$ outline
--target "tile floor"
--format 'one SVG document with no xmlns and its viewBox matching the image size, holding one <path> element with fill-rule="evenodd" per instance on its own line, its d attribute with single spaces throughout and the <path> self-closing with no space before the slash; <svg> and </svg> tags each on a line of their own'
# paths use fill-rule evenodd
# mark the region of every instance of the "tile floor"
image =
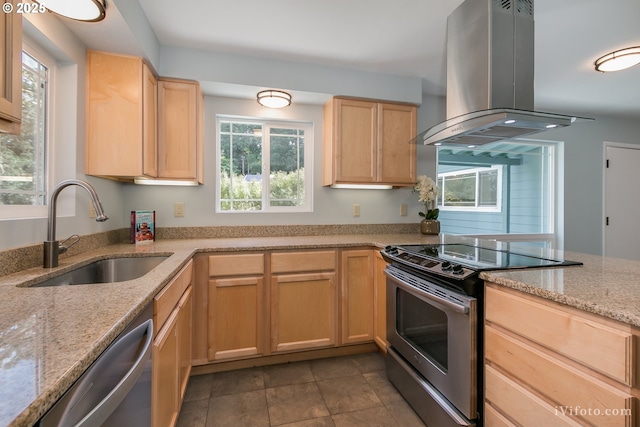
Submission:
<svg viewBox="0 0 640 427">
<path fill-rule="evenodd" d="M 246 369 L 191 377 L 178 421 L 177 427 L 263 427 L 274 426 L 297 427 L 369 427 L 378 426 L 424 427 L 425 425 L 387 379 L 384 369 L 384 357 L 377 352 L 356 355 Z"/>
</svg>

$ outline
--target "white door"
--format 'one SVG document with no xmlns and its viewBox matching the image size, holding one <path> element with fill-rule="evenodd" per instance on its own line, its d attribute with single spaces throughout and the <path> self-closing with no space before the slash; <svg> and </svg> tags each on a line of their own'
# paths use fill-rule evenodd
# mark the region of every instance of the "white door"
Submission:
<svg viewBox="0 0 640 427">
<path fill-rule="evenodd" d="M 619 146 L 605 145 L 604 199 L 605 203 L 604 210 L 605 219 L 604 234 L 604 255 L 614 257 L 640 260 L 640 145 L 636 147 L 630 146 Z"/>
</svg>

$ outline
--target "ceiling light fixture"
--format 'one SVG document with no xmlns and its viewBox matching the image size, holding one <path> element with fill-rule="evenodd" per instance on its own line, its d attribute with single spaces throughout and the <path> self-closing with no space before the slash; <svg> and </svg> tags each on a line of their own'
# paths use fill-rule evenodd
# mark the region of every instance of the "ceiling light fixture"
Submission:
<svg viewBox="0 0 640 427">
<path fill-rule="evenodd" d="M 636 46 L 623 49 L 610 53 L 599 58 L 595 62 L 595 71 L 605 72 L 622 70 L 631 67 L 640 63 L 640 46 Z"/>
<path fill-rule="evenodd" d="M 261 105 L 270 108 L 281 108 L 289 106 L 292 98 L 290 94 L 286 92 L 277 90 L 265 90 L 257 93 L 257 102 Z"/>
<path fill-rule="evenodd" d="M 37 2 L 45 7 L 50 11 L 57 14 L 74 20 L 95 22 L 103 20 L 106 16 L 105 11 L 105 0 L 37 0 Z"/>
</svg>

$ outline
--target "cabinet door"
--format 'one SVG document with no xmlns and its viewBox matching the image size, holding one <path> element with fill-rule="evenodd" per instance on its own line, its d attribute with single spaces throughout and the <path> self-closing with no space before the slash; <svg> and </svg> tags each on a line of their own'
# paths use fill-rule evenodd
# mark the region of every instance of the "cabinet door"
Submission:
<svg viewBox="0 0 640 427">
<path fill-rule="evenodd" d="M 371 249 L 365 250 L 348 250 L 342 251 L 341 280 L 341 308 L 342 314 L 341 343 L 345 344 L 372 341 L 374 337 L 373 328 L 374 299 L 373 284 L 373 253 Z"/>
<path fill-rule="evenodd" d="M 304 274 L 280 275 L 272 276 L 271 283 L 271 350 L 281 352 L 332 346 L 336 345 L 336 332 L 337 328 L 336 315 L 336 294 L 335 273 L 308 273 Z"/>
<path fill-rule="evenodd" d="M 22 113 L 22 94 L 21 77 L 22 63 L 21 59 L 22 43 L 22 15 L 17 13 L 3 13 L 0 17 L 0 59 L 0 131 L 15 134 L 20 134 L 20 124 Z M 16 4 L 14 0 L 2 2 Z"/>
<path fill-rule="evenodd" d="M 209 351 L 209 360 L 216 360 L 256 356 L 263 352 L 262 346 L 263 340 L 262 330 L 263 320 L 263 277 L 248 277 L 217 279 L 210 279 L 209 284 L 209 329 L 208 333 Z"/>
<path fill-rule="evenodd" d="M 194 180 L 198 178 L 198 144 L 202 143 L 199 137 L 198 127 L 199 123 L 199 114 L 198 110 L 200 93 L 200 88 L 197 82 L 160 79 L 158 87 L 158 111 L 159 119 L 158 148 L 158 174 L 160 178 L 183 179 L 189 179 Z"/>
<path fill-rule="evenodd" d="M 358 101 L 354 100 L 337 99 L 334 112 L 334 133 L 335 155 L 334 159 L 335 165 L 335 181 L 351 183 L 371 183 L 376 182 L 376 154 L 377 149 L 376 134 L 376 126 L 377 104 L 373 102 Z"/>
<path fill-rule="evenodd" d="M 192 292 L 193 286 L 189 286 L 182 297 L 178 305 L 177 333 L 178 369 L 179 401 L 183 400 L 191 370 L 192 348 Z"/>
<path fill-rule="evenodd" d="M 382 351 L 386 353 L 386 349 L 388 344 L 386 333 L 386 277 L 384 273 L 387 264 L 380 254 L 379 250 L 374 250 L 375 254 L 374 289 L 374 341 Z"/>
<path fill-rule="evenodd" d="M 149 71 L 145 63 L 140 58 L 111 54 L 102 52 L 88 51 L 87 56 L 87 98 L 85 172 L 90 175 L 113 177 L 135 177 L 144 175 L 143 158 L 144 125 L 143 116 L 143 78 Z"/>
<path fill-rule="evenodd" d="M 177 419 L 179 407 L 178 384 L 178 368 L 177 349 L 178 343 L 176 331 L 177 331 L 177 323 L 178 311 L 174 310 L 162 329 L 160 330 L 155 339 L 153 347 L 152 382 L 152 425 L 160 427 L 169 427 L 175 425 Z"/>
<path fill-rule="evenodd" d="M 378 151 L 377 156 L 378 162 L 377 181 L 384 183 L 413 185 L 416 181 L 416 152 L 417 144 L 408 144 L 416 135 L 417 123 L 416 125 L 417 110 L 416 106 L 380 103 L 377 110 L 377 125 Z"/>
</svg>

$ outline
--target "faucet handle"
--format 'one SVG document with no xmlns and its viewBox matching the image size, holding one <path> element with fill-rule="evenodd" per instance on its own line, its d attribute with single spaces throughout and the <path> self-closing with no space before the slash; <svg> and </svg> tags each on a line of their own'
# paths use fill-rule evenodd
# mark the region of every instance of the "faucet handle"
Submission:
<svg viewBox="0 0 640 427">
<path fill-rule="evenodd" d="M 79 242 L 80 238 L 78 234 L 73 234 L 59 244 L 59 253 L 61 254 L 67 251 L 70 247 Z M 70 241 L 71 240 L 70 244 L 66 245 L 66 243 Z"/>
</svg>

